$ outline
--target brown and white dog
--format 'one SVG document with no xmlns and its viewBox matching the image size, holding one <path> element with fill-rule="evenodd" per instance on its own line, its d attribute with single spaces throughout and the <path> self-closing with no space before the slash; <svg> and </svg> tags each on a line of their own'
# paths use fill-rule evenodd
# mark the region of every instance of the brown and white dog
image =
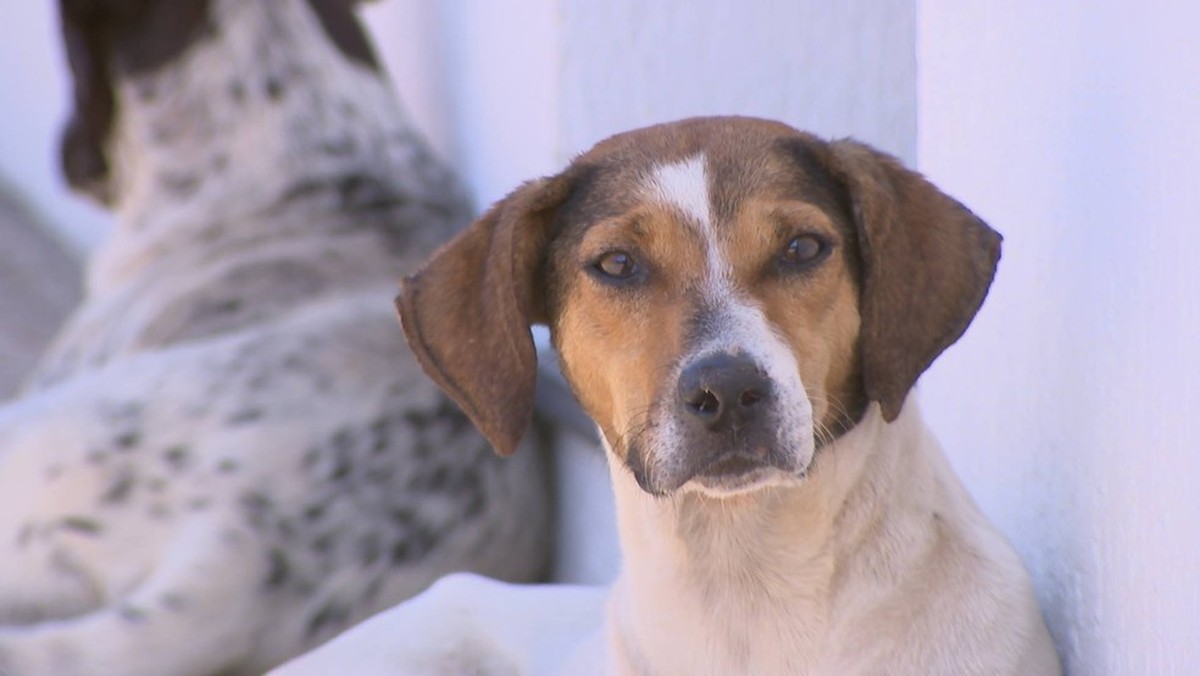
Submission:
<svg viewBox="0 0 1200 676">
<path fill-rule="evenodd" d="M 466 658 L 483 673 L 547 671 L 635 674 L 1057 674 L 1058 660 L 1021 561 L 969 498 L 924 424 L 910 392 L 923 370 L 964 332 L 986 295 L 999 257 L 1001 238 L 968 210 L 892 158 L 853 141 L 825 142 L 779 123 L 743 118 L 691 119 L 617 135 L 575 160 L 562 174 L 521 186 L 407 280 L 398 304 L 410 343 L 430 375 L 461 405 L 501 454 L 512 453 L 530 420 L 535 359 L 528 326 L 549 324 L 567 379 L 603 434 L 616 498 L 623 569 L 608 598 L 603 640 L 588 647 L 584 618 L 600 606 L 596 599 L 563 590 L 559 605 L 542 590 L 520 590 L 463 577 L 444 582 L 427 595 L 360 630 L 364 640 L 380 640 L 386 627 L 436 638 L 428 642 L 401 634 L 389 658 L 406 673 L 435 673 Z M 329 665 L 362 653 L 352 633 L 307 662 Z M 521 623 L 544 622 L 545 632 L 525 629 Z"/>
</svg>

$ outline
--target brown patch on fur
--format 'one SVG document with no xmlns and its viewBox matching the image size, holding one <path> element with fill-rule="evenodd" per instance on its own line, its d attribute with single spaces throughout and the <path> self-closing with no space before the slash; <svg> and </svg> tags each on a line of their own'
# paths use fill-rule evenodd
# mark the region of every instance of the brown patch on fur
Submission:
<svg viewBox="0 0 1200 676">
<path fill-rule="evenodd" d="M 564 372 L 585 410 L 598 423 L 613 449 L 622 457 L 629 451 L 627 440 L 650 423 L 650 409 L 672 386 L 665 377 L 683 350 L 689 318 L 697 303 L 695 270 L 704 270 L 704 243 L 672 213 L 658 205 L 641 205 L 625 216 L 588 227 L 575 246 L 559 251 L 550 264 L 550 275 L 563 290 L 552 327 Z M 600 280 L 590 269 L 603 254 L 616 250 L 628 252 L 645 270 L 650 282 L 635 289 Z"/>
<path fill-rule="evenodd" d="M 59 0 L 60 26 L 72 78 L 73 107 L 60 144 L 61 166 L 69 186 L 107 205 L 112 199 L 107 183 L 109 167 L 106 145 L 118 112 L 115 85 L 117 78 L 154 71 L 176 60 L 212 28 L 210 14 L 211 0 Z M 327 37 L 344 56 L 374 70 L 380 69 L 366 34 L 354 13 L 355 2 L 351 0 L 307 0 Z"/>
<path fill-rule="evenodd" d="M 564 177 L 527 183 L 492 209 L 438 252 L 417 273 L 405 279 L 396 303 L 408 342 L 424 369 L 462 408 L 501 456 L 513 454 L 531 421 L 536 375 L 536 354 L 529 326 L 546 321 L 541 286 L 537 281 L 549 224 L 556 210 L 568 193 L 569 179 Z"/>
<path fill-rule="evenodd" d="M 372 70 L 380 70 L 379 64 L 366 34 L 354 13 L 355 0 L 307 0 L 316 15 L 326 34 L 337 48 L 347 57 Z"/>
<path fill-rule="evenodd" d="M 856 142 L 842 141 L 828 145 L 827 166 L 849 193 L 863 261 L 861 312 L 863 317 L 862 348 L 864 386 L 869 400 L 881 402 L 885 420 L 895 420 L 911 387 L 938 355 L 962 335 L 983 302 L 992 281 L 1000 255 L 1001 236 L 961 204 L 940 191 L 917 173 L 904 168 L 896 159 Z"/>
<path fill-rule="evenodd" d="M 207 26 L 209 0 L 59 0 L 60 25 L 72 78 L 73 110 L 62 137 L 60 154 L 63 171 L 71 187 L 107 204 L 111 199 L 106 183 L 109 166 L 105 148 L 116 114 L 115 81 L 118 76 L 152 71 L 175 59 L 194 43 Z"/>
</svg>

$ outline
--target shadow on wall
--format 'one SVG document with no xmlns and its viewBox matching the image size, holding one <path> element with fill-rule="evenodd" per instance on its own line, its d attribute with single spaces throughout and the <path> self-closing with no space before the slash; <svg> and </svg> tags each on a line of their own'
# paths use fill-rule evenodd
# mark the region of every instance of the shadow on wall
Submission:
<svg viewBox="0 0 1200 676">
<path fill-rule="evenodd" d="M 0 241 L 4 244 L 0 249 L 0 317 L 0 401 L 12 395 L 69 313 L 79 302 L 81 295 L 81 263 L 32 213 L 11 185 L 0 177 Z"/>
</svg>

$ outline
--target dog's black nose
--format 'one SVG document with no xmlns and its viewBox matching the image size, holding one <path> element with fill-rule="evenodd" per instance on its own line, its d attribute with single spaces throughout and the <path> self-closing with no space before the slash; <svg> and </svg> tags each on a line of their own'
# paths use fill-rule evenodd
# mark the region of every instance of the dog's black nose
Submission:
<svg viewBox="0 0 1200 676">
<path fill-rule="evenodd" d="M 746 357 L 721 352 L 705 357 L 686 367 L 679 378 L 678 387 L 679 404 L 687 415 L 713 432 L 742 428 L 753 420 L 759 411 L 766 408 L 772 395 L 771 383 L 755 363 Z"/>
</svg>

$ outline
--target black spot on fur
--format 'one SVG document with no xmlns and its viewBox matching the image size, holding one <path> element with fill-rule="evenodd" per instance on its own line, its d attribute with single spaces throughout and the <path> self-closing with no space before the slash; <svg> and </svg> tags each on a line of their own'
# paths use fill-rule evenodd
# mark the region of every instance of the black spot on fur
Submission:
<svg viewBox="0 0 1200 676">
<path fill-rule="evenodd" d="M 372 532 L 361 537 L 357 544 L 357 552 L 360 560 L 363 567 L 370 567 L 378 562 L 383 552 L 381 539 L 378 533 Z"/>
<path fill-rule="evenodd" d="M 394 507 L 389 512 L 389 520 L 395 525 L 405 528 L 410 528 L 415 521 L 415 514 L 412 509 L 405 507 Z"/>
<path fill-rule="evenodd" d="M 207 496 L 198 496 L 189 500 L 186 506 L 189 511 L 203 511 L 210 507 L 212 502 L 211 498 Z"/>
<path fill-rule="evenodd" d="M 345 453 L 351 451 L 355 444 L 355 434 L 353 429 L 347 426 L 344 426 L 337 429 L 331 439 L 332 446 L 336 451 Z"/>
<path fill-rule="evenodd" d="M 228 86 L 229 97 L 237 104 L 242 104 L 245 99 L 245 88 L 243 84 L 240 80 L 233 80 Z"/>
<path fill-rule="evenodd" d="M 284 193 L 280 201 L 286 203 L 316 194 L 326 187 L 326 183 L 309 179 L 305 179 L 292 184 Z"/>
<path fill-rule="evenodd" d="M 280 78 L 273 76 L 269 76 L 264 83 L 264 88 L 268 98 L 273 101 L 277 101 L 284 95 L 286 87 Z"/>
<path fill-rule="evenodd" d="M 368 482 L 384 486 L 390 485 L 395 477 L 396 471 L 394 467 L 389 465 L 368 468 L 364 475 Z"/>
<path fill-rule="evenodd" d="M 349 609 L 336 602 L 332 602 L 320 608 L 309 620 L 306 627 L 306 635 L 310 639 L 320 634 L 327 628 L 335 628 L 343 625 L 349 620 Z"/>
<path fill-rule="evenodd" d="M 367 586 L 364 590 L 361 596 L 361 602 L 368 605 L 373 604 L 379 595 L 383 584 L 384 578 L 380 577 L 375 577 Z"/>
<path fill-rule="evenodd" d="M 109 484 L 101 495 L 99 500 L 102 504 L 111 505 L 116 505 L 121 504 L 127 501 L 135 485 L 136 477 L 132 469 L 124 468 L 119 471 Z"/>
<path fill-rule="evenodd" d="M 183 595 L 178 593 L 166 592 L 160 598 L 160 602 L 163 607 L 174 612 L 182 612 L 186 610 L 188 605 L 187 598 Z"/>
<path fill-rule="evenodd" d="M 285 542 L 291 541 L 296 535 L 297 530 L 292 520 L 288 518 L 283 518 L 276 523 L 275 530 L 279 537 Z"/>
<path fill-rule="evenodd" d="M 135 430 L 131 430 L 120 434 L 113 440 L 119 450 L 133 450 L 138 446 L 141 440 L 141 433 Z"/>
<path fill-rule="evenodd" d="M 97 535 L 101 532 L 102 528 L 101 524 L 93 518 L 87 516 L 77 515 L 63 517 L 59 522 L 60 527 L 83 534 L 90 535 Z"/>
<path fill-rule="evenodd" d="M 320 520 L 327 510 L 327 503 L 322 502 L 310 504 L 303 511 L 304 520 L 311 523 Z"/>
<path fill-rule="evenodd" d="M 352 464 L 347 456 L 343 454 L 339 454 L 330 474 L 330 478 L 336 481 L 344 479 L 349 475 L 352 469 Z"/>
<path fill-rule="evenodd" d="M 347 137 L 334 141 L 326 141 L 319 146 L 319 150 L 324 154 L 336 157 L 351 155 L 356 149 L 356 145 L 353 137 Z"/>
<path fill-rule="evenodd" d="M 241 410 L 234 413 L 227 419 L 227 423 L 231 425 L 239 425 L 259 420 L 263 416 L 264 412 L 261 408 L 254 407 L 250 407 Z"/>
<path fill-rule="evenodd" d="M 269 515 L 273 508 L 272 502 L 269 496 L 263 493 L 255 491 L 250 491 L 243 494 L 239 501 L 246 515 L 247 521 L 256 528 L 261 529 L 267 524 Z"/>
<path fill-rule="evenodd" d="M 373 176 L 362 174 L 350 174 L 340 179 L 337 184 L 337 188 L 341 208 L 345 210 L 370 209 L 382 209 L 394 204 L 399 200 L 391 189 Z"/>
<path fill-rule="evenodd" d="M 369 447 L 371 453 L 376 454 L 381 453 L 389 447 L 389 426 L 387 420 L 382 418 L 378 418 L 371 423 L 368 429 L 370 438 Z"/>
<path fill-rule="evenodd" d="M 289 578 L 290 568 L 290 563 L 284 551 L 279 548 L 273 548 L 268 551 L 267 558 L 267 572 L 263 584 L 266 589 L 277 589 L 286 583 Z"/>
<path fill-rule="evenodd" d="M 436 535 L 428 528 L 420 524 L 414 524 L 414 526 L 408 529 L 403 538 L 394 543 L 390 552 L 390 560 L 393 566 L 401 566 L 423 559 L 438 542 Z"/>
<path fill-rule="evenodd" d="M 172 470 L 179 471 L 185 469 L 190 463 L 191 458 L 189 448 L 183 444 L 177 444 L 169 447 L 163 451 L 163 458 L 165 462 Z"/>
<path fill-rule="evenodd" d="M 58 464 L 52 464 L 47 467 L 45 471 L 45 477 L 47 481 L 54 481 L 62 475 L 63 471 L 62 465 Z"/>
<path fill-rule="evenodd" d="M 217 471 L 222 474 L 229 474 L 237 472 L 239 468 L 239 462 L 230 458 L 224 458 L 217 463 Z"/>
<path fill-rule="evenodd" d="M 310 470 L 316 465 L 317 465 L 321 458 L 321 453 L 319 448 L 312 448 L 305 452 L 301 462 L 303 469 Z"/>
<path fill-rule="evenodd" d="M 327 554 L 335 549 L 338 541 L 336 530 L 320 534 L 312 541 L 311 546 L 314 551 L 320 554 Z"/>
<path fill-rule="evenodd" d="M 225 298 L 213 302 L 210 307 L 211 311 L 218 314 L 226 314 L 238 312 L 243 307 L 243 300 L 240 298 Z"/>
<path fill-rule="evenodd" d="M 198 188 L 201 182 L 200 177 L 194 174 L 175 174 L 165 173 L 158 176 L 160 186 L 166 194 L 171 195 L 177 198 L 183 198 L 192 195 Z"/>
<path fill-rule="evenodd" d="M 132 624 L 139 624 L 144 623 L 147 619 L 147 614 L 144 609 L 128 604 L 124 604 L 118 610 L 118 614 L 121 619 Z"/>
</svg>

